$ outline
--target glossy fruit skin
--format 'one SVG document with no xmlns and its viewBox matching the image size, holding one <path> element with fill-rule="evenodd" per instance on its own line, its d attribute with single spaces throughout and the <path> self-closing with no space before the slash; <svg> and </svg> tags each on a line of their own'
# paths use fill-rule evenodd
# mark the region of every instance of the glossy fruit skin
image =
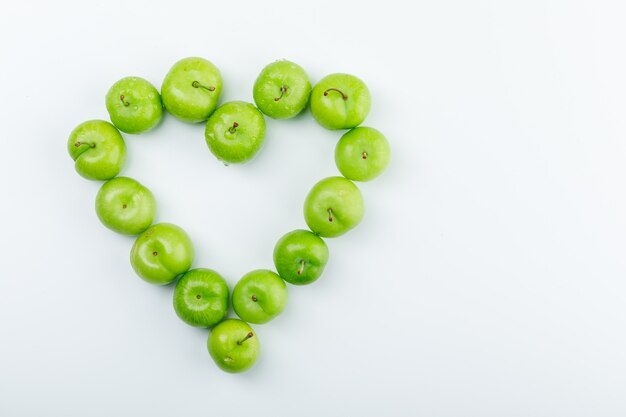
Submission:
<svg viewBox="0 0 626 417">
<path fill-rule="evenodd" d="M 223 320 L 228 311 L 229 289 L 227 284 L 223 277 L 213 270 L 200 268 L 187 271 L 178 281 L 174 290 L 173 303 L 175 311 L 179 318 L 189 325 L 196 327 L 211 327 Z"/>
<path fill-rule="evenodd" d="M 310 100 L 311 112 L 320 125 L 331 130 L 354 128 L 363 122 L 368 114 L 371 106 L 371 97 L 367 86 L 357 77 L 347 74 L 332 74 L 325 77 L 316 84 L 312 91 Z M 336 89 L 341 91 L 332 90 L 328 89 Z"/>
<path fill-rule="evenodd" d="M 162 223 L 153 225 L 137 238 L 131 250 L 131 264 L 136 273 L 143 279 L 148 282 L 159 285 L 165 285 L 170 283 L 179 275 L 187 271 L 191 266 L 194 255 L 193 245 L 187 234 L 182 228 L 170 223 Z"/>
<path fill-rule="evenodd" d="M 307 105 L 312 89 L 310 81 L 308 76 L 302 67 L 290 61 L 284 60 L 280 60 L 267 65 L 260 73 L 255 82 L 253 89 L 253 95 L 255 103 L 260 110 L 269 117 L 276 119 L 286 119 L 294 117 L 300 113 Z"/>
<path fill-rule="evenodd" d="M 236 285 L 233 291 L 232 303 L 236 314 L 243 320 L 251 323 L 258 324 L 266 323 L 274 318 L 283 311 L 287 303 L 287 288 L 285 282 L 275 273 L 269 270 L 256 270 L 244 275 Z"/>
<path fill-rule="evenodd" d="M 257 359 L 260 348 L 260 344 L 257 335 L 248 324 L 243 321 L 236 319 L 226 319 L 215 326 L 211 331 L 208 338 L 207 343 L 208 352 L 220 369 L 230 373 L 237 373 L 245 371 L 254 365 Z M 240 341 L 247 337 L 251 332 L 253 336 L 239 344 Z"/>
<path fill-rule="evenodd" d="M 127 177 L 116 177 L 103 184 L 96 197 L 96 213 L 101 222 L 108 228 L 119 233 L 127 235 L 136 235 L 145 231 L 153 222 L 156 209 L 156 201 L 151 191 L 135 180 Z"/>
<path fill-rule="evenodd" d="M 189 57 L 176 62 L 166 75 L 161 88 L 162 97 L 165 108 L 173 115 L 180 120 L 191 123 L 198 123 L 206 120 L 215 111 L 223 86 L 223 82 L 219 69 L 208 60 L 197 57 Z"/>
<path fill-rule="evenodd" d="M 144 79 L 139 77 L 125 77 L 116 82 L 109 90 L 106 96 L 106 107 L 112 122 L 118 129 L 124 132 L 132 134 L 138 134 L 146 132 L 155 127 L 160 121 L 162 117 L 163 109 L 161 98 L 157 90 L 151 83 Z"/>
<path fill-rule="evenodd" d="M 377 177 L 384 171 L 388 164 L 390 159 L 390 148 L 389 143 L 383 134 L 374 128 L 368 127 L 358 127 L 349 131 L 342 136 L 338 142 L 335 149 L 335 160 L 337 167 L 343 176 L 354 181 L 369 181 Z"/>
<path fill-rule="evenodd" d="M 107 180 L 118 175 L 124 164 L 126 156 L 126 148 L 124 140 L 119 131 L 111 123 L 101 120 L 91 120 L 80 124 L 70 134 L 67 145 L 68 153 L 75 162 L 75 169 L 82 177 L 92 180 Z"/>
<path fill-rule="evenodd" d="M 275 246 L 273 256 L 274 261 L 278 274 L 287 282 L 296 285 L 304 285 L 312 283 L 320 277 L 327 263 L 329 255 L 328 248 L 324 240 L 315 234 L 307 230 L 294 230 L 282 236 Z"/>
<path fill-rule="evenodd" d="M 207 122 L 205 132 L 206 143 L 213 154 L 221 161 L 227 163 L 242 163 L 252 159 L 262 146 L 265 135 L 265 123 L 262 113 L 252 104 L 240 101 L 234 101 L 223 104 L 213 113 Z"/>
<path fill-rule="evenodd" d="M 305 199 L 304 210 L 304 215 L 306 223 L 313 232 L 323 237 L 337 237 L 347 232 L 359 224 L 364 214 L 364 202 L 359 189 L 353 182 L 342 177 L 328 177 L 316 183 Z"/>
</svg>

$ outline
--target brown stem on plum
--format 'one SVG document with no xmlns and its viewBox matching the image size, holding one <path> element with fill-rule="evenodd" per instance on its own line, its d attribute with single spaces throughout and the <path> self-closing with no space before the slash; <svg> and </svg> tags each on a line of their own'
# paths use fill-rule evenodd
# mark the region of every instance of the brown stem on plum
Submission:
<svg viewBox="0 0 626 417">
<path fill-rule="evenodd" d="M 254 336 L 253 332 L 249 332 L 244 338 L 238 341 L 237 342 L 238 345 L 242 345 L 245 341 Z"/>
<path fill-rule="evenodd" d="M 95 144 L 90 142 L 86 142 L 76 141 L 74 144 L 74 146 L 78 148 L 79 147 L 83 145 L 87 145 L 92 148 L 95 148 L 96 145 Z"/>
<path fill-rule="evenodd" d="M 240 125 L 236 122 L 234 122 L 232 126 L 227 130 L 232 134 L 234 134 L 236 132 L 236 128 Z"/>
<path fill-rule="evenodd" d="M 304 271 L 305 265 L 306 264 L 305 260 L 301 260 L 300 262 L 300 266 L 298 270 L 297 269 L 297 274 L 298 276 L 302 275 L 303 271 Z"/>
<path fill-rule="evenodd" d="M 363 151 L 362 154 L 362 159 L 365 159 L 363 160 L 367 159 L 368 155 L 369 154 L 365 151 Z"/>
<path fill-rule="evenodd" d="M 157 256 L 158 254 L 158 252 L 157 251 L 153 251 L 152 254 L 153 256 Z"/>
<path fill-rule="evenodd" d="M 125 95 L 120 95 L 120 99 L 126 108 L 127 107 L 131 104 L 129 102 L 125 100 Z"/>
<path fill-rule="evenodd" d="M 256 295 L 253 294 L 251 297 L 251 298 L 253 302 L 257 302 L 257 298 Z"/>
<path fill-rule="evenodd" d="M 202 88 L 212 92 L 213 91 L 215 91 L 216 87 L 214 86 L 205 86 L 200 83 L 197 81 L 193 81 L 192 83 L 192 87 L 197 88 Z"/>
<path fill-rule="evenodd" d="M 323 94 L 324 96 L 328 96 L 329 91 L 335 91 L 342 95 L 343 100 L 347 100 L 348 98 L 349 97 L 340 90 L 336 88 L 330 88 L 326 90 L 325 90 Z"/>
<path fill-rule="evenodd" d="M 334 218 L 333 216 L 333 212 L 332 208 L 330 208 L 327 210 L 328 214 L 328 220 L 329 222 L 333 222 Z"/>
<path fill-rule="evenodd" d="M 281 93 L 279 97 L 273 99 L 276 101 L 276 102 L 280 100 L 286 92 L 288 88 L 283 85 L 280 90 Z"/>
</svg>

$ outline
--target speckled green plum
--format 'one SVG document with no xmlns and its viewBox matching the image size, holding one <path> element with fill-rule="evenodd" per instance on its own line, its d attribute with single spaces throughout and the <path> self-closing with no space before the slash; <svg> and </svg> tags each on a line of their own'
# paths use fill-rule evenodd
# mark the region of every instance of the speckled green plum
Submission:
<svg viewBox="0 0 626 417">
<path fill-rule="evenodd" d="M 327 263 L 329 255 L 328 247 L 322 238 L 307 230 L 294 230 L 282 236 L 275 246 L 273 256 L 275 266 L 278 273 L 286 282 L 296 285 L 302 285 L 309 284 L 317 280 L 321 275 Z"/>
<path fill-rule="evenodd" d="M 368 127 L 358 127 L 349 131 L 342 136 L 338 142 L 335 149 L 335 159 L 337 167 L 343 176 L 354 181 L 369 181 L 377 177 L 384 171 L 388 164 L 390 159 L 390 148 L 389 143 L 383 134 L 374 128 Z"/>
<path fill-rule="evenodd" d="M 237 373 L 246 371 L 253 366 L 259 356 L 260 344 L 257 336 L 251 327 L 243 321 L 235 319 L 226 319 L 215 326 L 211 331 L 208 337 L 207 344 L 208 352 L 219 368 L 230 373 Z"/>
<path fill-rule="evenodd" d="M 91 120 L 80 124 L 72 131 L 68 139 L 67 148 L 70 156 L 75 162 L 75 170 L 83 177 L 92 180 L 107 180 L 118 175 L 124 164 L 126 155 L 126 148 L 124 140 L 119 131 L 111 123 L 101 120 Z"/>
<path fill-rule="evenodd" d="M 96 212 L 98 217 L 107 228 L 125 235 L 136 235 L 142 233 L 152 224 L 156 209 L 156 201 L 150 190 L 132 178 L 124 177 L 115 177 L 102 185 L 96 197 Z"/>
<path fill-rule="evenodd" d="M 306 107 L 312 90 L 310 81 L 308 76 L 302 67 L 290 61 L 284 60 L 280 60 L 267 65 L 260 73 L 255 82 L 253 89 L 253 94 L 254 100 L 257 106 L 263 113 L 272 118 L 277 119 L 288 119 L 296 116 Z"/>
<path fill-rule="evenodd" d="M 260 324 L 268 322 L 280 314 L 284 309 L 287 303 L 287 288 L 285 282 L 274 272 L 267 270 L 256 270 L 244 275 L 236 285 L 233 291 L 232 301 L 235 312 L 242 320 L 256 324 Z"/>
<path fill-rule="evenodd" d="M 192 264 L 194 253 L 192 242 L 186 232 L 181 228 L 173 224 L 161 223 L 150 227 L 136 239 L 131 251 L 131 264 L 136 273 L 147 282 L 159 285 L 165 285 L 170 283 L 178 276 L 188 271 Z"/>
<path fill-rule="evenodd" d="M 206 59 L 197 57 L 189 57 L 176 62 L 166 75 L 162 85 L 161 92 L 164 105 L 168 112 L 180 120 L 191 123 L 198 123 L 206 120 L 216 109 L 223 85 L 221 74 L 217 67 Z"/>
<path fill-rule="evenodd" d="M 337 237 L 357 226 L 362 220 L 364 213 L 364 202 L 360 190 L 352 181 L 342 177 L 328 177 L 316 183 L 305 199 L 304 208 L 304 217 L 309 228 L 315 233 L 323 237 Z"/>
<path fill-rule="evenodd" d="M 354 128 L 363 122 L 368 114 L 371 106 L 371 100 L 370 93 L 366 85 L 357 77 L 347 74 L 332 74 L 325 77 L 316 84 L 312 91 L 310 101 L 311 111 L 315 119 L 325 128 L 333 130 Z"/>
<path fill-rule="evenodd" d="M 262 146 L 265 135 L 265 122 L 262 113 L 252 104 L 240 101 L 234 101 L 223 104 L 213 113 L 207 122 L 205 132 L 206 142 L 211 152 L 221 161 L 227 164 L 234 163 L 244 163 L 253 158 Z"/>
<path fill-rule="evenodd" d="M 175 311 L 179 318 L 189 325 L 196 327 L 211 327 L 223 320 L 228 311 L 229 291 L 228 285 L 222 276 L 215 271 L 208 269 L 200 268 L 187 271 L 177 282 L 175 288 L 173 298 L 173 303 Z"/>
<path fill-rule="evenodd" d="M 156 126 L 162 118 L 163 108 L 160 95 L 156 89 L 151 83 L 144 79 L 139 77 L 125 77 L 115 83 L 109 90 L 106 96 L 106 107 L 112 122 L 118 129 L 124 132 L 132 134 L 138 134 L 146 132 L 150 130 Z"/>
</svg>

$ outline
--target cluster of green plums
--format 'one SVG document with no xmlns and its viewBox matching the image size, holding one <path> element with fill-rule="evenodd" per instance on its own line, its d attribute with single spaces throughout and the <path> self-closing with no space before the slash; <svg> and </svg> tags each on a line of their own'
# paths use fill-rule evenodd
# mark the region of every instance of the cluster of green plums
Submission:
<svg viewBox="0 0 626 417">
<path fill-rule="evenodd" d="M 212 328 L 207 343 L 209 353 L 219 367 L 227 372 L 242 372 L 255 363 L 259 350 L 258 339 L 248 323 L 261 324 L 271 320 L 282 312 L 287 302 L 287 284 L 300 285 L 312 283 L 320 277 L 328 260 L 329 251 L 323 238 L 340 236 L 359 224 L 364 214 L 364 200 L 354 181 L 368 181 L 382 173 L 389 162 L 390 150 L 386 137 L 371 127 L 359 127 L 369 112 L 371 100 L 369 90 L 361 80 L 349 74 L 329 74 L 312 87 L 306 72 L 295 63 L 285 60 L 276 61 L 263 68 L 254 85 L 253 94 L 255 105 L 237 100 L 218 105 L 223 84 L 219 69 L 206 59 L 191 57 L 176 62 L 165 77 L 160 92 L 146 80 L 138 77 L 126 77 L 115 83 L 106 94 L 106 105 L 112 124 L 102 120 L 91 120 L 78 125 L 70 135 L 67 146 L 78 173 L 87 179 L 105 181 L 96 196 L 96 214 L 105 226 L 116 232 L 137 237 L 130 254 L 131 266 L 144 281 L 159 285 L 168 285 L 177 279 L 172 302 L 177 315 L 190 326 Z M 274 249 L 275 272 L 263 268 L 250 272 L 240 279 L 232 292 L 232 306 L 240 319 L 226 319 L 231 297 L 228 285 L 218 272 L 203 268 L 191 269 L 194 257 L 193 245 L 185 230 L 171 223 L 153 224 L 157 203 L 150 190 L 132 178 L 118 176 L 124 164 L 126 152 L 125 142 L 120 132 L 138 134 L 151 130 L 160 123 L 164 109 L 180 120 L 191 123 L 206 122 L 205 139 L 210 151 L 225 164 L 242 163 L 251 159 L 261 148 L 266 133 L 264 115 L 277 119 L 292 118 L 304 110 L 308 104 L 316 120 L 324 127 L 332 130 L 349 129 L 336 144 L 335 161 L 342 175 L 325 178 L 313 186 L 304 203 L 304 218 L 310 230 L 294 230 L 281 237 Z"/>
</svg>

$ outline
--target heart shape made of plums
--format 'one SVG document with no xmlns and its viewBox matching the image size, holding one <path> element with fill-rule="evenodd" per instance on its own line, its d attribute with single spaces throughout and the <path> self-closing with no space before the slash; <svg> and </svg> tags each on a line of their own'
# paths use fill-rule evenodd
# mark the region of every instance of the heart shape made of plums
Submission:
<svg viewBox="0 0 626 417">
<path fill-rule="evenodd" d="M 173 298 L 174 309 L 183 322 L 196 327 L 211 328 L 207 343 L 208 352 L 220 369 L 229 372 L 242 372 L 254 365 L 259 353 L 259 341 L 250 325 L 266 323 L 281 313 L 287 304 L 287 283 L 294 285 L 309 285 L 321 276 L 330 254 L 323 238 L 339 237 L 359 224 L 364 214 L 364 200 L 354 181 L 369 181 L 381 174 L 389 163 L 390 147 L 384 135 L 374 128 L 360 126 L 370 111 L 371 97 L 367 86 L 354 75 L 336 73 L 324 77 L 313 87 L 303 67 L 286 60 L 275 61 L 263 68 L 253 87 L 254 104 L 241 101 L 232 101 L 218 105 L 223 83 L 219 69 L 207 59 L 191 57 L 176 62 L 166 75 L 160 91 L 141 77 L 125 77 L 115 83 L 106 94 L 106 105 L 111 121 L 90 120 L 80 124 L 71 133 L 66 146 L 78 173 L 85 178 L 104 182 L 96 196 L 96 213 L 102 224 L 116 232 L 137 237 L 131 251 L 131 265 L 139 277 L 152 284 L 166 285 L 176 281 Z M 157 127 L 165 109 L 179 120 L 190 123 L 206 123 L 205 140 L 211 152 L 224 164 L 246 163 L 262 148 L 266 130 L 264 115 L 276 119 L 293 118 L 308 106 L 320 125 L 331 130 L 346 130 L 335 147 L 335 162 L 342 176 L 326 177 L 312 187 L 304 202 L 304 217 L 309 230 L 294 230 L 281 237 L 275 246 L 273 255 L 275 270 L 260 269 L 249 272 L 240 279 L 231 293 L 225 280 L 217 271 L 204 268 L 191 269 L 194 256 L 193 244 L 185 231 L 172 223 L 153 224 L 157 203 L 150 190 L 132 178 L 118 176 L 125 161 L 126 147 L 121 131 L 128 134 L 140 134 Z M 226 318 L 230 301 L 239 319 Z"/>
</svg>

